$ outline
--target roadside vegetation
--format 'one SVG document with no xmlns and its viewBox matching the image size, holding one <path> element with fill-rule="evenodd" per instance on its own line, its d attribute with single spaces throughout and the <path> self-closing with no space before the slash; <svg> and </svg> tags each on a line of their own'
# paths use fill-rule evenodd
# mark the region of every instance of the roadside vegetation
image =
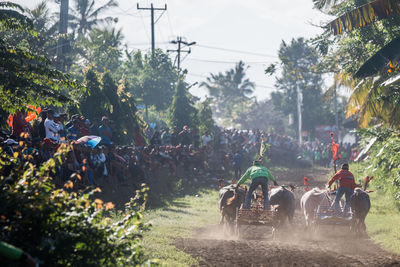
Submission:
<svg viewBox="0 0 400 267">
<path fill-rule="evenodd" d="M 372 180 L 368 189 L 374 191 L 369 194 L 371 202 L 371 208 L 369 213 L 366 218 L 367 231 L 369 236 L 373 241 L 389 251 L 400 254 L 400 215 L 398 207 L 394 202 L 392 197 L 390 195 L 386 194 L 384 190 L 380 188 L 379 183 L 375 182 L 381 178 L 380 174 L 375 174 L 374 180 Z M 349 167 L 357 178 L 364 178 L 366 174 L 370 174 L 372 173 L 365 170 L 367 164 L 358 164 L 353 164 Z"/>
</svg>

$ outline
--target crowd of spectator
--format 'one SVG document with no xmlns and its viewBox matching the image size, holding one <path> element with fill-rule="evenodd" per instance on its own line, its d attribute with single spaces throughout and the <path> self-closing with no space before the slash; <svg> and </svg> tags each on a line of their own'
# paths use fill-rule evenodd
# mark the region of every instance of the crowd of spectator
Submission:
<svg viewBox="0 0 400 267">
<path fill-rule="evenodd" d="M 38 118 L 29 123 L 25 121 L 26 114 L 19 112 L 13 115 L 11 126 L 11 133 L 2 133 L 0 137 L 3 151 L 13 157 L 17 157 L 19 162 L 29 161 L 34 164 L 39 164 L 50 159 L 56 153 L 60 146 L 70 145 L 72 149 L 68 152 L 62 165 L 56 168 L 55 176 L 57 185 L 61 186 L 67 181 L 73 178 L 78 186 L 102 186 L 132 183 L 138 186 L 156 172 L 168 170 L 169 175 L 178 176 L 180 171 L 190 172 L 202 175 L 234 171 L 235 180 L 239 178 L 243 169 L 260 153 L 260 147 L 262 142 L 269 145 L 266 153 L 269 159 L 287 161 L 289 157 L 294 160 L 300 157 L 318 164 L 327 166 L 331 161 L 330 145 L 317 142 L 307 142 L 300 146 L 296 140 L 290 137 L 265 132 L 258 129 L 247 130 L 227 129 L 217 127 L 211 132 L 206 132 L 200 136 L 198 131 L 185 126 L 181 129 L 174 127 L 170 129 L 166 127 L 160 128 L 156 126 L 143 129 L 135 127 L 132 134 L 133 140 L 131 145 L 118 145 L 114 137 L 116 135 L 114 124 L 104 115 L 99 122 L 90 120 L 81 115 L 75 114 L 68 118 L 66 113 L 57 113 L 51 109 L 44 109 Z M 341 151 L 342 159 L 347 160 L 354 156 L 354 147 L 346 145 Z M 10 168 L 3 168 L 3 172 L 10 172 Z M 96 140 L 92 144 L 87 140 Z"/>
</svg>

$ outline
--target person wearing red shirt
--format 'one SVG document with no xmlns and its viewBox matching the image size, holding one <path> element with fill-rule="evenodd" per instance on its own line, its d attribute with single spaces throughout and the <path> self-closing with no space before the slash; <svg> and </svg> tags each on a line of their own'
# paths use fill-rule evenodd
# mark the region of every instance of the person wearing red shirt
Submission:
<svg viewBox="0 0 400 267">
<path fill-rule="evenodd" d="M 330 180 L 328 184 L 329 187 L 331 187 L 332 183 L 337 180 L 339 181 L 339 187 L 337 190 L 335 200 L 333 205 L 336 214 L 340 214 L 341 210 L 340 209 L 340 201 L 343 195 L 345 195 L 345 203 L 343 211 L 343 215 L 347 213 L 350 207 L 350 198 L 354 191 L 354 188 L 357 187 L 354 176 L 349 170 L 349 165 L 346 163 L 344 163 L 341 168 L 341 170 L 336 173 Z"/>
</svg>

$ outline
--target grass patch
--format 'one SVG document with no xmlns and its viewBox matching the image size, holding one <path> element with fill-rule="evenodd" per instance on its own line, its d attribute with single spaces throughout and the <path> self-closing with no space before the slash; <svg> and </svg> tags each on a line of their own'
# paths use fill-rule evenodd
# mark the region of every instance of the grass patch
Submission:
<svg viewBox="0 0 400 267">
<path fill-rule="evenodd" d="M 372 240 L 387 250 L 395 253 L 400 254 L 400 211 L 396 206 L 391 196 L 382 190 L 378 189 L 379 185 L 378 183 L 380 172 L 376 172 L 375 177 L 371 182 L 369 190 L 374 190 L 374 192 L 370 193 L 371 209 L 366 218 L 367 231 Z M 359 163 L 355 164 L 351 164 L 350 169 L 353 173 L 357 181 L 363 180 L 366 175 L 371 175 L 373 171 L 364 163 Z"/>
<path fill-rule="evenodd" d="M 167 206 L 162 207 L 144 212 L 144 220 L 150 222 L 153 226 L 149 232 L 144 233 L 142 244 L 148 257 L 159 259 L 163 266 L 189 266 L 198 265 L 198 260 L 177 249 L 173 244 L 175 238 L 180 237 L 190 237 L 193 233 L 193 229 L 211 224 L 215 224 L 219 222 L 218 199 L 218 191 L 214 189 L 199 190 L 198 195 L 189 195 L 177 198 L 169 202 Z"/>
<path fill-rule="evenodd" d="M 367 230 L 370 237 L 377 243 L 386 249 L 390 251 L 395 253 L 400 254 L 400 214 L 393 201 L 391 198 L 379 191 L 376 191 L 370 194 L 371 202 L 371 209 L 366 219 Z"/>
</svg>

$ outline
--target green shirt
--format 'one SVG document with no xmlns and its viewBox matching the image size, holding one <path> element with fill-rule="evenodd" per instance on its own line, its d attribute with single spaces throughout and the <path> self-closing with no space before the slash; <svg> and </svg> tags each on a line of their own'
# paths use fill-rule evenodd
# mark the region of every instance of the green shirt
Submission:
<svg viewBox="0 0 400 267">
<path fill-rule="evenodd" d="M 259 177 L 264 177 L 268 180 L 275 181 L 274 177 L 271 174 L 267 169 L 266 167 L 259 165 L 254 165 L 247 169 L 247 170 L 244 174 L 240 179 L 237 184 L 239 185 L 243 183 L 249 178 L 253 179 Z"/>
</svg>

